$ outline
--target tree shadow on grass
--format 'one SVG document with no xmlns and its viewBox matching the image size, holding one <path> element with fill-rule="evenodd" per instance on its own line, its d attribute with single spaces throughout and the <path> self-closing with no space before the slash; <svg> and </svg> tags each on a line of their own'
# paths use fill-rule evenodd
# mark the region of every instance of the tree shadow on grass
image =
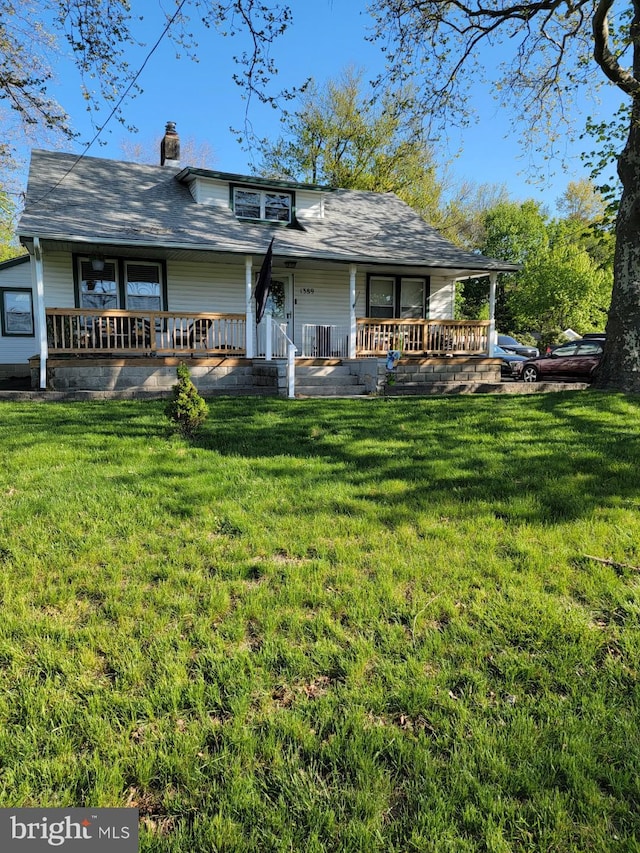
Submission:
<svg viewBox="0 0 640 853">
<path fill-rule="evenodd" d="M 211 398 L 211 416 L 192 445 L 195 454 L 209 453 L 249 460 L 256 478 L 276 478 L 293 487 L 303 477 L 306 488 L 298 496 L 300 512 L 358 513 L 377 503 L 379 520 L 392 526 L 415 516 L 416 511 L 456 506 L 457 515 L 474 514 L 479 507 L 509 521 L 555 523 L 587 516 L 599 507 L 640 507 L 640 437 L 637 427 L 640 403 L 636 398 L 593 392 L 567 392 L 519 397 L 495 396 L 291 401 L 269 398 Z M 114 439 L 153 442 L 167 438 L 162 401 L 113 401 L 87 403 L 14 405 L 5 409 L 5 452 L 47 442 L 70 440 L 96 464 L 109 463 L 109 451 L 101 452 L 102 444 L 113 446 Z M 192 516 L 210 497 L 199 491 L 201 481 L 185 476 L 169 454 L 155 460 L 147 476 L 161 481 L 170 497 L 169 512 Z M 326 499 L 328 487 L 339 482 L 349 490 Z M 116 481 L 126 487 L 128 476 L 121 474 Z M 140 471 L 130 475 L 131 483 L 139 482 Z M 241 498 L 242 485 L 230 485 Z"/>
<path fill-rule="evenodd" d="M 479 504 L 493 508 L 496 515 L 514 521 L 548 523 L 567 521 L 588 515 L 599 506 L 640 506 L 640 436 L 636 426 L 640 409 L 639 401 L 619 395 L 563 393 L 520 398 L 492 397 L 349 401 L 254 402 L 250 412 L 239 401 L 225 401 L 219 409 L 214 401 L 211 421 L 198 446 L 220 453 L 252 458 L 259 470 L 266 459 L 271 476 L 300 477 L 287 459 L 321 459 L 327 467 L 309 471 L 309 501 L 300 507 L 301 511 L 314 512 L 314 481 L 338 476 L 352 485 L 360 500 L 381 502 L 381 510 L 394 524 L 423 508 L 455 503 L 459 511 L 473 513 Z M 394 488 L 384 492 L 387 483 L 394 483 Z"/>
</svg>

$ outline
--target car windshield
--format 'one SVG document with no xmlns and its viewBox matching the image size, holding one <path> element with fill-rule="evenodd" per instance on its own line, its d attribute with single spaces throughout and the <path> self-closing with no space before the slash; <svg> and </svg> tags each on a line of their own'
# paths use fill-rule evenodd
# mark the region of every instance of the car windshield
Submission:
<svg viewBox="0 0 640 853">
<path fill-rule="evenodd" d="M 520 345 L 517 340 L 510 336 L 501 335 L 499 338 L 499 342 L 502 346 L 507 345 L 515 345 L 519 346 Z"/>
</svg>

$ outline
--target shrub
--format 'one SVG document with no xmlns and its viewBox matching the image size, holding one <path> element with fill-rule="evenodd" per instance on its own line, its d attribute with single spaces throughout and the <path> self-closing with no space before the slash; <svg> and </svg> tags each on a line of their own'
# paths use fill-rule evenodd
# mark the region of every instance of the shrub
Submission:
<svg viewBox="0 0 640 853">
<path fill-rule="evenodd" d="M 184 437 L 191 437 L 195 435 L 208 416 L 209 410 L 208 405 L 198 392 L 190 377 L 189 367 L 182 362 L 177 369 L 178 382 L 173 387 L 173 395 L 165 408 L 165 413 Z"/>
</svg>

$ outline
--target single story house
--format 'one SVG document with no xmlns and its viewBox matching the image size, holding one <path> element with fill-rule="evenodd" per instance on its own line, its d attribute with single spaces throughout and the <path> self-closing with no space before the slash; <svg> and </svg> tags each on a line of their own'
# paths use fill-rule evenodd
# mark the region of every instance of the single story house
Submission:
<svg viewBox="0 0 640 853">
<path fill-rule="evenodd" d="M 443 373 L 460 381 L 499 376 L 499 363 L 490 359 L 497 272 L 516 270 L 514 265 L 462 250 L 446 240 L 394 194 L 347 190 L 183 166 L 179 161 L 179 140 L 173 124 L 168 122 L 158 166 L 39 150 L 32 152 L 26 199 L 17 233 L 29 256 L 0 265 L 0 365 L 31 365 L 33 388 L 86 389 L 168 388 L 175 380 L 175 366 L 188 359 L 196 385 L 209 392 L 291 394 L 315 381 L 339 389 L 338 376 L 349 377 L 355 394 L 379 390 L 389 350 L 400 351 L 400 362 L 426 375 Z M 481 276 L 490 278 L 491 319 L 482 323 L 453 320 L 456 281 Z M 265 315 L 257 322 L 255 292 L 257 279 L 272 239 L 271 284 Z"/>
</svg>

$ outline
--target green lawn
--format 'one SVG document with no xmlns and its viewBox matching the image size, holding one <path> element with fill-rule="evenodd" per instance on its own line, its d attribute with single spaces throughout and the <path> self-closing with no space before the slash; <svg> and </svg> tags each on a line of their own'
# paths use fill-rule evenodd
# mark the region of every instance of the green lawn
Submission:
<svg viewBox="0 0 640 853">
<path fill-rule="evenodd" d="M 134 806 L 140 808 L 142 851 L 361 851 L 367 853 L 426 851 L 640 851 L 640 570 L 640 399 L 585 392 L 527 396 L 305 401 L 211 399 L 211 416 L 194 445 L 168 434 L 161 401 L 60 404 L 2 403 L 0 486 L 0 806 Z"/>
</svg>

